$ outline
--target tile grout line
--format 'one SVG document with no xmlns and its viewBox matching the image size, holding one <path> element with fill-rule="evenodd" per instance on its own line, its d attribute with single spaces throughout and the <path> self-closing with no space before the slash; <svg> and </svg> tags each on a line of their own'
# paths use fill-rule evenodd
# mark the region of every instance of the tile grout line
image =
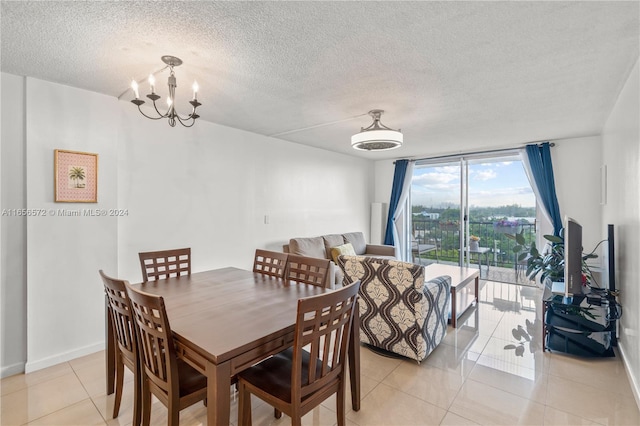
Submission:
<svg viewBox="0 0 640 426">
<path fill-rule="evenodd" d="M 93 398 L 90 394 L 84 383 L 78 375 L 77 371 L 76 370 L 70 362 L 69 365 L 73 372 L 76 377 L 87 394 L 92 404 L 106 425 L 107 424 L 107 420 L 100 411 L 95 402 Z M 108 412 L 108 408 L 107 410 L 104 412 Z"/>
</svg>

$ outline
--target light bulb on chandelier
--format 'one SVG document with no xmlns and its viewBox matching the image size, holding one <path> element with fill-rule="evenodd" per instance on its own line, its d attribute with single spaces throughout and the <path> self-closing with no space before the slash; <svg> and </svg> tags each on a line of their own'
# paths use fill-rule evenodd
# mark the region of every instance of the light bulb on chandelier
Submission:
<svg viewBox="0 0 640 426">
<path fill-rule="evenodd" d="M 196 113 L 196 108 L 203 104 L 197 101 L 197 93 L 199 89 L 197 82 L 193 83 L 193 99 L 189 102 L 192 106 L 192 112 L 186 117 L 180 117 L 175 108 L 174 100 L 175 98 L 176 79 L 173 68 L 182 64 L 182 60 L 176 57 L 167 55 L 160 57 L 170 70 L 170 74 L 168 78 L 168 83 L 169 93 L 166 101 L 168 109 L 164 114 L 159 111 L 156 103 L 161 97 L 155 93 L 155 77 L 151 74 L 148 80 L 150 87 L 151 93 L 146 96 L 153 102 L 153 106 L 158 116 L 150 116 L 144 113 L 140 107 L 146 102 L 140 99 L 139 94 L 139 85 L 134 79 L 130 85 L 136 98 L 130 101 L 137 106 L 141 114 L 147 118 L 155 120 L 167 118 L 170 126 L 174 127 L 177 122 L 186 127 L 191 127 L 200 116 Z"/>
</svg>

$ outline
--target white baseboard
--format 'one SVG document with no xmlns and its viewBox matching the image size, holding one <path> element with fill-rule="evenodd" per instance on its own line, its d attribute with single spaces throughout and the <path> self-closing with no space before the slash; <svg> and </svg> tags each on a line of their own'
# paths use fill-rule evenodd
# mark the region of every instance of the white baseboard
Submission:
<svg viewBox="0 0 640 426">
<path fill-rule="evenodd" d="M 627 376 L 629 380 L 632 391 L 639 409 L 640 409 L 640 384 L 637 378 L 633 377 L 631 370 L 627 362 L 627 358 L 625 352 L 624 345 L 619 342 L 618 347 Z"/>
<path fill-rule="evenodd" d="M 3 366 L 0 371 L 0 378 L 3 378 L 11 376 L 16 374 L 23 373 L 25 370 L 25 365 L 24 361 L 19 363 L 14 364 L 7 366 Z"/>
<path fill-rule="evenodd" d="M 105 349 L 105 342 L 103 341 L 98 343 L 73 350 L 38 360 L 32 361 L 28 360 L 25 366 L 25 373 L 29 373 L 35 371 L 45 368 L 80 357 L 100 351 Z"/>
</svg>

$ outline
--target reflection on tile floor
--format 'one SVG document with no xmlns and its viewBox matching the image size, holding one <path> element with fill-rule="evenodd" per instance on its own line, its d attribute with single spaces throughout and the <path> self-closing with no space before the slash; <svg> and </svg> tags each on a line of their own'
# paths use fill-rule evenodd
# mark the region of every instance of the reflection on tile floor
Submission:
<svg viewBox="0 0 640 426">
<path fill-rule="evenodd" d="M 419 364 L 412 360 L 387 358 L 362 347 L 362 409 L 355 413 L 347 403 L 347 425 L 516 425 L 640 425 L 640 415 L 620 357 L 593 360 L 542 352 L 541 295 L 537 288 L 494 282 L 482 282 L 479 307 L 470 313 L 458 329 L 449 328 L 447 337 L 426 360 Z M 110 419 L 114 395 L 106 396 L 104 389 L 104 353 L 100 352 L 26 375 L 17 375 L 1 380 L 1 425 L 130 425 L 132 418 L 132 377 L 125 378 L 124 393 L 119 418 Z M 305 425 L 336 425 L 334 395 L 302 419 Z M 253 397 L 253 421 L 255 425 L 287 425 L 291 422 L 285 415 L 279 420 L 273 419 L 273 409 Z M 206 408 L 199 403 L 181 412 L 180 419 L 183 425 L 206 425 Z M 167 421 L 167 412 L 163 405 L 155 401 L 151 418 L 152 424 L 164 425 Z M 237 417 L 237 402 L 232 400 L 231 423 L 235 424 Z"/>
</svg>

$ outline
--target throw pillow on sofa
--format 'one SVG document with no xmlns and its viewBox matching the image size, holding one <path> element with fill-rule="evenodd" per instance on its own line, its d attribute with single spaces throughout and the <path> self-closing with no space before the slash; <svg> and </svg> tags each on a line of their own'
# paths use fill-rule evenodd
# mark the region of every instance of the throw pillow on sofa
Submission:
<svg viewBox="0 0 640 426">
<path fill-rule="evenodd" d="M 332 259 L 331 248 L 342 245 L 346 242 L 341 234 L 330 234 L 328 235 L 323 235 L 322 238 L 323 238 L 326 252 L 326 259 Z"/>
<path fill-rule="evenodd" d="M 344 255 L 355 256 L 356 254 L 354 247 L 350 242 L 345 244 L 341 245 L 331 248 L 331 257 L 333 261 L 337 264 L 339 260 L 337 260 L 339 256 Z"/>
</svg>

